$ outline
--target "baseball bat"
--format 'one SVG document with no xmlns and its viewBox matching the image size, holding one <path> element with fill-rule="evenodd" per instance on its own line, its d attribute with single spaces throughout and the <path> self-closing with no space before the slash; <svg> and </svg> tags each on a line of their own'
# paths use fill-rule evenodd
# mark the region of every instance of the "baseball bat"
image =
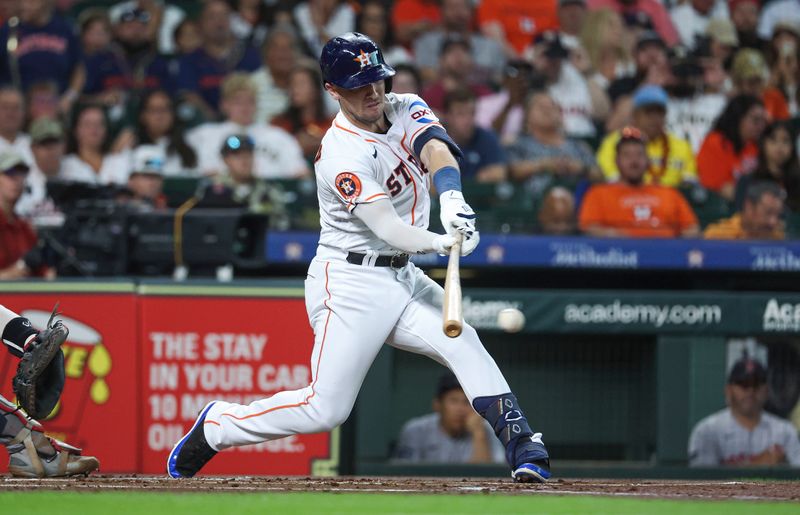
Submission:
<svg viewBox="0 0 800 515">
<path fill-rule="evenodd" d="M 462 240 L 463 236 L 458 234 L 456 238 L 456 243 L 451 247 L 446 275 L 444 290 L 443 317 L 443 328 L 445 335 L 451 338 L 457 337 L 462 333 L 463 325 L 462 296 L 460 279 L 459 262 L 461 251 Z"/>
</svg>

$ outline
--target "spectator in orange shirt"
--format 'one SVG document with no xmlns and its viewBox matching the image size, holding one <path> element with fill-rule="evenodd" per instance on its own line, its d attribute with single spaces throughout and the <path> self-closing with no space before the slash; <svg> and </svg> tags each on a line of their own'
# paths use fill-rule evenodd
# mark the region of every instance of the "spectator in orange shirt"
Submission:
<svg viewBox="0 0 800 515">
<path fill-rule="evenodd" d="M 750 94 L 762 99 L 771 120 L 784 120 L 789 118 L 789 109 L 785 98 L 779 89 L 768 85 L 770 74 L 767 64 L 762 54 L 757 50 L 747 48 L 738 51 L 735 55 L 732 63 L 731 76 L 735 92 L 739 94 Z"/>
<path fill-rule="evenodd" d="M 579 217 L 579 228 L 588 235 L 600 237 L 632 237 L 655 238 L 692 237 L 699 234 L 698 221 L 690 206 L 680 193 L 673 188 L 644 183 L 644 176 L 649 166 L 645 140 L 637 129 L 629 127 L 622 130 L 616 151 L 616 161 L 620 176 L 619 182 L 608 184 L 597 184 L 591 187 L 581 205 Z"/>
<path fill-rule="evenodd" d="M 392 24 L 397 42 L 411 49 L 416 39 L 423 34 L 438 27 L 441 22 L 439 0 L 398 0 L 394 5 L 392 12 Z"/>
<path fill-rule="evenodd" d="M 736 239 L 759 240 L 784 240 L 784 234 L 781 217 L 784 210 L 785 192 L 778 184 L 768 181 L 758 181 L 751 183 L 745 194 L 745 199 L 741 212 L 729 218 L 708 226 L 703 234 L 706 239 Z"/>
<path fill-rule="evenodd" d="M 730 100 L 725 109 L 715 123 L 713 129 L 704 140 L 697 157 L 697 164 L 701 185 L 716 192 L 729 201 L 734 199 L 736 182 L 739 178 L 752 172 L 756 168 L 758 151 L 757 143 L 767 123 L 767 114 L 762 101 L 751 95 L 738 95 Z"/>
<path fill-rule="evenodd" d="M 535 36 L 544 31 L 558 29 L 557 0 L 541 0 L 531 1 L 509 0 L 482 0 L 478 8 L 478 21 L 480 29 L 484 35 L 495 40 L 505 48 L 507 55 L 510 59 L 521 57 L 523 52 L 533 41 Z"/>
</svg>

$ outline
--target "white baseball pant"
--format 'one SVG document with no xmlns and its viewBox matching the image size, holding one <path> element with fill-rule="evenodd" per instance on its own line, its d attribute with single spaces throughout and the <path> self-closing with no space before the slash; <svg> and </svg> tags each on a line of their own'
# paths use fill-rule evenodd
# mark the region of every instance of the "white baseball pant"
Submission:
<svg viewBox="0 0 800 515">
<path fill-rule="evenodd" d="M 484 348 L 473 328 L 465 323 L 462 335 L 453 339 L 446 337 L 442 329 L 443 289 L 411 263 L 402 269 L 356 265 L 344 261 L 315 258 L 311 263 L 305 285 L 306 308 L 316 338 L 311 358 L 312 383 L 299 390 L 280 392 L 270 397 L 242 405 L 219 401 L 208 412 L 204 426 L 205 438 L 213 449 L 220 450 L 233 446 L 252 444 L 296 434 L 305 434 L 329 431 L 344 422 L 350 413 L 367 372 L 384 342 L 396 348 L 428 356 L 452 370 L 470 401 L 477 397 L 498 395 L 510 392 L 510 388 L 493 359 Z"/>
</svg>

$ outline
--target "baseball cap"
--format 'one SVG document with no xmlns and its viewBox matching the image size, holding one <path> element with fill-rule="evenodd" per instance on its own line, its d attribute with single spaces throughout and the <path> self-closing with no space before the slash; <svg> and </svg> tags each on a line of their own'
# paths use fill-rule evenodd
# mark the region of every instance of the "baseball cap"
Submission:
<svg viewBox="0 0 800 515">
<path fill-rule="evenodd" d="M 756 6 L 760 7 L 760 3 L 759 0 L 730 0 L 728 1 L 729 11 L 733 11 L 741 4 L 751 3 L 756 4 Z"/>
<path fill-rule="evenodd" d="M 749 48 L 743 48 L 737 52 L 733 60 L 732 67 L 732 75 L 734 79 L 746 80 L 752 78 L 762 78 L 766 80 L 770 74 L 765 60 L 762 54 L 757 50 Z"/>
<path fill-rule="evenodd" d="M 22 172 L 28 173 L 29 167 L 20 154 L 10 150 L 0 153 L 0 172 L 7 174 Z"/>
<path fill-rule="evenodd" d="M 49 118 L 39 118 L 32 123 L 29 133 L 33 144 L 37 144 L 49 141 L 59 141 L 64 139 L 64 132 L 60 123 L 56 120 Z"/>
<path fill-rule="evenodd" d="M 230 153 L 242 151 L 252 151 L 255 146 L 253 139 L 248 134 L 235 134 L 237 135 L 232 135 L 226 138 L 222 146 L 221 151 L 222 155 L 226 155 Z"/>
<path fill-rule="evenodd" d="M 445 394 L 450 391 L 456 389 L 463 389 L 456 377 L 453 373 L 448 371 L 442 375 L 439 379 L 437 384 L 436 395 L 437 398 L 441 398 Z"/>
<path fill-rule="evenodd" d="M 544 55 L 549 58 L 556 59 L 564 59 L 569 57 L 569 50 L 564 46 L 558 33 L 551 31 L 545 31 L 535 37 L 535 44 L 544 46 Z"/>
<path fill-rule="evenodd" d="M 115 25 L 123 22 L 134 21 L 138 21 L 145 24 L 149 22 L 150 18 L 149 12 L 134 5 L 125 5 L 123 8 L 111 11 L 110 18 L 111 23 Z"/>
<path fill-rule="evenodd" d="M 469 40 L 463 36 L 456 34 L 448 34 L 442 42 L 439 51 L 440 56 L 445 54 L 451 47 L 456 46 L 460 46 L 464 48 L 467 52 L 471 52 L 471 44 Z"/>
<path fill-rule="evenodd" d="M 767 372 L 764 366 L 758 361 L 748 356 L 745 356 L 736 362 L 731 369 L 728 378 L 728 384 L 762 384 L 766 382 L 767 378 Z"/>
<path fill-rule="evenodd" d="M 647 106 L 658 106 L 666 109 L 669 98 L 666 91 L 661 86 L 653 85 L 646 85 L 639 88 L 635 93 L 633 97 L 633 104 L 635 109 Z"/>
<path fill-rule="evenodd" d="M 643 47 L 650 44 L 655 44 L 665 49 L 667 48 L 665 43 L 658 33 L 652 30 L 646 30 L 642 31 L 637 39 L 636 46 L 637 51 Z"/>
<path fill-rule="evenodd" d="M 787 32 L 793 35 L 798 38 L 800 38 L 800 25 L 796 20 L 788 19 L 782 19 L 777 21 L 773 28 L 773 37 L 780 32 Z"/>
<path fill-rule="evenodd" d="M 161 148 L 155 145 L 141 145 L 134 150 L 133 155 L 133 166 L 131 174 L 142 174 L 162 176 L 166 158 L 164 153 Z"/>
<path fill-rule="evenodd" d="M 706 29 L 706 35 L 713 40 L 715 40 L 722 44 L 732 46 L 738 46 L 739 42 L 738 35 L 734 26 L 730 19 L 724 18 L 715 18 L 710 20 Z"/>
</svg>

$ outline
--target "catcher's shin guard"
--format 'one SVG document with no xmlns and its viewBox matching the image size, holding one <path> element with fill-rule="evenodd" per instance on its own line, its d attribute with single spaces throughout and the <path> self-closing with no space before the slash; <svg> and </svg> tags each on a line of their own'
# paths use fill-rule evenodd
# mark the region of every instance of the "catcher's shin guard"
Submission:
<svg viewBox="0 0 800 515">
<path fill-rule="evenodd" d="M 550 478 L 550 471 L 549 456 L 541 438 L 541 433 L 534 433 L 521 410 L 515 397 L 511 392 L 503 395 L 474 398 L 473 403 L 474 409 L 491 424 L 497 436 L 506 447 L 506 458 L 512 469 L 512 478 L 518 482 L 543 482 Z"/>
<path fill-rule="evenodd" d="M 82 455 L 80 449 L 46 436 L 40 423 L 28 417 L 22 409 L 12 404 L 0 395 L 0 418 L 4 423 L 0 425 L 0 444 L 5 445 L 9 454 L 9 462 L 8 469 L 12 476 L 28 478 L 63 477 L 78 475 L 87 475 L 100 467 L 97 458 Z"/>
</svg>

